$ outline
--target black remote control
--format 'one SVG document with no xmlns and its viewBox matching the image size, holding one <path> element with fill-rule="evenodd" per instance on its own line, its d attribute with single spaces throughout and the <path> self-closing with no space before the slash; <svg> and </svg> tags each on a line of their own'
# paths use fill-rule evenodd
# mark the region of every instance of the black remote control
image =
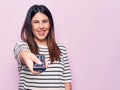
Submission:
<svg viewBox="0 0 120 90">
<path fill-rule="evenodd" d="M 45 55 L 41 54 L 37 54 L 39 55 L 36 55 L 39 59 L 41 62 L 41 64 L 36 64 L 35 62 L 33 69 L 35 71 L 41 72 L 45 70 L 46 70 L 45 59 Z"/>
</svg>

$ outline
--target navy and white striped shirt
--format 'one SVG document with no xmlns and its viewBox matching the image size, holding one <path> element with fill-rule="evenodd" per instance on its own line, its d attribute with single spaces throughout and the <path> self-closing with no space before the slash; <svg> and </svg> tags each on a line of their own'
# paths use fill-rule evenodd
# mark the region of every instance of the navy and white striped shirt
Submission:
<svg viewBox="0 0 120 90">
<path fill-rule="evenodd" d="M 21 64 L 19 56 L 20 51 L 23 50 L 29 49 L 28 44 L 26 42 L 20 41 L 21 42 L 17 42 L 15 46 L 14 51 L 15 57 L 18 62 L 18 67 L 20 79 L 19 80 L 19 89 L 22 90 L 27 90 L 25 89 L 30 90 L 65 90 L 64 83 L 69 82 L 71 82 L 71 73 L 68 60 L 68 57 L 65 47 L 60 45 L 61 44 L 57 44 L 61 52 L 61 56 L 60 57 L 61 61 L 59 62 L 60 61 L 55 61 L 51 64 L 50 64 L 48 48 L 46 47 L 39 46 L 40 52 L 38 53 L 43 54 L 45 55 L 45 59 L 49 60 L 48 61 L 48 68 L 43 72 L 39 74 L 31 74 L 30 70 L 24 65 Z"/>
</svg>

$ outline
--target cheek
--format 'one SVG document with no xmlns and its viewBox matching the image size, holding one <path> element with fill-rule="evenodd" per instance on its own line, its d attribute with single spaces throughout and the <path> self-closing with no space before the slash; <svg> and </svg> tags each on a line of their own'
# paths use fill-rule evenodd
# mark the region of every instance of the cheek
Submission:
<svg viewBox="0 0 120 90">
<path fill-rule="evenodd" d="M 47 33 L 49 33 L 50 29 L 50 25 L 47 25 L 45 26 L 47 30 Z"/>
<path fill-rule="evenodd" d="M 50 29 L 50 23 L 46 23 L 48 24 L 45 24 L 45 27 L 48 29 Z"/>
<path fill-rule="evenodd" d="M 31 27 L 32 25 L 32 30 L 35 30 L 37 27 L 37 25 L 33 25 L 32 23 Z"/>
</svg>

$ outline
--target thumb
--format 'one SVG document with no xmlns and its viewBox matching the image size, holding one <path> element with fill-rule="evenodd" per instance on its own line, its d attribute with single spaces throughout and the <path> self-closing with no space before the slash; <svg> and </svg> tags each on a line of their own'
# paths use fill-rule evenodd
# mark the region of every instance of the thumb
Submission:
<svg viewBox="0 0 120 90">
<path fill-rule="evenodd" d="M 46 67 L 47 69 L 48 65 L 48 60 L 45 59 Z"/>
</svg>

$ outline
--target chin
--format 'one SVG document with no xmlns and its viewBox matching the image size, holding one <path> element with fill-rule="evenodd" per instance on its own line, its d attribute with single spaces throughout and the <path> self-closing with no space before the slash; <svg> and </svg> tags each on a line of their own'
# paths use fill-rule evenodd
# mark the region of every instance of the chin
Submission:
<svg viewBox="0 0 120 90">
<path fill-rule="evenodd" d="M 46 38 L 39 38 L 40 41 L 42 41 L 46 40 Z"/>
</svg>

